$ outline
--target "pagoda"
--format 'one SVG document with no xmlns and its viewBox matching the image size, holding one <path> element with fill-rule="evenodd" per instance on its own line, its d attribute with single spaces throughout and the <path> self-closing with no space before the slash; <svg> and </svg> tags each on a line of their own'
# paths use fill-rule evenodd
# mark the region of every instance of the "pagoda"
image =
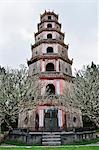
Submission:
<svg viewBox="0 0 99 150">
<path fill-rule="evenodd" d="M 67 106 L 63 103 L 61 98 L 63 94 L 65 86 L 68 86 L 69 84 L 73 84 L 74 78 L 72 75 L 72 65 L 73 61 L 69 59 L 68 54 L 68 50 L 69 46 L 68 45 L 64 43 L 64 39 L 65 35 L 61 30 L 61 25 L 58 21 L 59 16 L 52 11 L 53 12 L 47 11 L 46 11 L 41 15 L 40 16 L 40 24 L 39 22 L 37 26 L 38 30 L 34 35 L 35 37 L 35 42 L 31 47 L 32 52 L 32 56 L 30 60 L 28 61 L 29 71 L 29 77 L 34 76 L 37 74 L 39 77 L 39 82 L 43 84 L 43 86 L 40 90 L 40 96 L 41 96 L 47 93 L 48 95 L 48 101 L 42 102 L 37 104 L 35 108 L 29 110 L 29 109 L 25 111 L 20 111 L 19 116 L 19 118 L 18 127 L 24 129 L 28 129 L 31 131 L 67 131 L 73 128 L 78 128 L 83 126 L 82 119 L 82 115 L 80 109 L 78 108 L 67 105 Z"/>
</svg>

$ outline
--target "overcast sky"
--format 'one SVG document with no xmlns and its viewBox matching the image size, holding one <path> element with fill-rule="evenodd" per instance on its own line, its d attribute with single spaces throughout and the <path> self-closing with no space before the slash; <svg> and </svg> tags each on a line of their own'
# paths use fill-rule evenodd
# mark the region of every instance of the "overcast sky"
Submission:
<svg viewBox="0 0 99 150">
<path fill-rule="evenodd" d="M 0 65 L 3 66 L 9 66 L 13 68 L 18 68 L 20 64 L 26 64 L 28 58 L 29 60 L 31 56 L 31 46 L 34 42 L 34 32 L 37 32 L 37 24 L 40 20 L 40 14 L 41 14 L 46 10 L 54 11 L 57 14 L 59 14 L 59 22 L 62 23 L 62 32 L 65 32 L 65 43 L 68 44 L 69 42 L 69 50 L 68 50 L 70 58 L 71 59 L 73 58 L 74 62 L 73 65 L 73 70 L 75 69 L 74 68 L 79 69 L 81 69 L 83 65 L 90 64 L 92 60 L 96 63 L 99 63 L 98 34 L 98 16 L 99 18 L 98 11 L 98 0 L 0 0 Z"/>
</svg>

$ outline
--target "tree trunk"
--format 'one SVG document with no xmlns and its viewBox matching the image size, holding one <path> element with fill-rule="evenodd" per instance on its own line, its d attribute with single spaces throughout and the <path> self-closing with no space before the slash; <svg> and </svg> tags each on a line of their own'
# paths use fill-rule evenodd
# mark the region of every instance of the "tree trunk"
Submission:
<svg viewBox="0 0 99 150">
<path fill-rule="evenodd" d="M 95 117 L 95 119 L 93 119 L 93 121 L 97 127 L 98 129 L 99 127 L 99 119 L 98 121 Z"/>
<path fill-rule="evenodd" d="M 7 125 L 7 126 L 9 130 L 9 131 L 14 129 L 12 127 L 6 119 L 4 120 Z"/>
</svg>

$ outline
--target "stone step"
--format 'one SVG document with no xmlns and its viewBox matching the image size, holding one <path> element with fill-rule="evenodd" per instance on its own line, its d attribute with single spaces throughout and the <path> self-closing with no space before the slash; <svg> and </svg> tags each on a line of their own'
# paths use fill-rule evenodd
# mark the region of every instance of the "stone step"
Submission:
<svg viewBox="0 0 99 150">
<path fill-rule="evenodd" d="M 47 135 L 47 133 L 43 133 L 42 138 L 42 145 L 52 145 L 56 146 L 57 145 L 61 145 L 61 134 L 60 136 L 59 132 L 52 132 L 54 133 L 49 132 Z"/>
<path fill-rule="evenodd" d="M 51 146 L 61 145 L 61 141 L 45 141 L 47 142 L 43 141 L 42 144 L 43 145 L 53 145 Z"/>
<path fill-rule="evenodd" d="M 61 138 L 42 138 L 42 141 L 61 141 Z"/>
<path fill-rule="evenodd" d="M 48 135 L 42 135 L 43 138 L 52 138 L 50 137 L 55 138 L 60 138 L 62 136 L 58 135 L 53 135 L 55 134 L 51 135 L 52 134 Z"/>
<path fill-rule="evenodd" d="M 56 135 L 60 135 L 60 132 L 43 132 L 43 136 L 44 135 L 52 134 L 51 135 L 53 134 Z"/>
</svg>

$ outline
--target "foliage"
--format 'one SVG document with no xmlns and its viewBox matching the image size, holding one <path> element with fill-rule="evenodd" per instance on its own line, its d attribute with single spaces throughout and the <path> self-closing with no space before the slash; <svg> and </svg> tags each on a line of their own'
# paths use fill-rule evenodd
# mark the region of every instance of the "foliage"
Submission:
<svg viewBox="0 0 99 150">
<path fill-rule="evenodd" d="M 24 112 L 29 106 L 29 109 L 33 109 L 38 103 L 46 103 L 51 102 L 51 100 L 56 98 L 57 103 L 55 103 L 55 105 L 63 103 L 64 106 L 69 107 L 70 105 L 74 105 L 75 106 L 80 107 L 84 115 L 87 115 L 91 120 L 95 122 L 95 124 L 99 127 L 99 76 L 99 66 L 92 63 L 91 66 L 88 66 L 80 71 L 79 70 L 76 74 L 76 78 L 74 80 L 74 84 L 68 84 L 68 86 L 66 82 L 66 87 L 64 92 L 64 96 L 54 97 L 48 94 L 48 93 L 40 95 L 41 90 L 40 90 L 43 85 L 39 82 L 39 78 L 37 75 L 29 77 L 27 68 L 25 66 L 21 66 L 20 69 L 13 69 L 7 68 L 7 69 L 0 67 L 0 116 L 1 122 L 2 122 L 6 123 L 7 127 L 12 130 L 12 124 L 17 121 L 15 120 L 18 118 L 19 110 L 23 109 Z"/>
<path fill-rule="evenodd" d="M 33 99 L 35 94 L 35 98 L 37 98 L 36 96 L 39 91 L 38 84 L 37 85 L 38 80 L 37 77 L 28 77 L 28 71 L 26 67 L 22 65 L 20 68 L 21 69 L 14 69 L 6 68 L 8 69 L 1 68 L 0 75 L 0 118 L 2 123 L 6 123 L 7 127 L 10 129 L 12 129 L 12 124 L 17 121 L 15 120 L 18 118 L 19 110 L 21 106 L 19 105 L 21 104 L 20 102 L 25 100 L 28 101 L 29 99 Z"/>
<path fill-rule="evenodd" d="M 68 98 L 71 103 L 80 107 L 82 111 L 83 114 L 89 117 L 91 121 L 92 121 L 97 125 L 95 126 L 99 127 L 99 68 L 98 64 L 97 66 L 92 62 L 91 66 L 88 66 L 81 70 L 76 73 L 76 77 L 74 81 L 74 84 L 69 88 L 71 89 L 67 90 L 65 88 L 65 94 L 66 92 L 65 96 L 65 98 L 67 93 L 68 97 Z"/>
</svg>

